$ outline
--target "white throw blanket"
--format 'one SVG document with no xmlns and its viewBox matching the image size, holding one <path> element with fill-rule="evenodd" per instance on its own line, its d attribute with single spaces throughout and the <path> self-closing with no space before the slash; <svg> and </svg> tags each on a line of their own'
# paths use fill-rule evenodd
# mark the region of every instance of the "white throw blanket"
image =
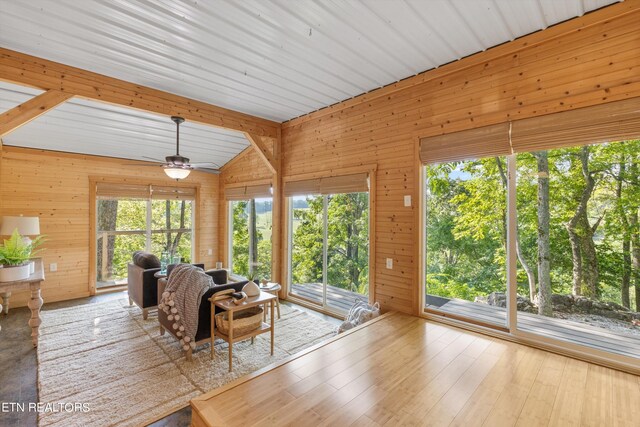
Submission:
<svg viewBox="0 0 640 427">
<path fill-rule="evenodd" d="M 172 327 L 180 339 L 180 343 L 185 351 L 190 348 L 195 349 L 195 337 L 198 326 L 198 318 L 199 308 L 202 297 L 213 284 L 213 279 L 200 268 L 189 264 L 180 264 L 173 269 L 169 277 L 168 283 L 162 295 L 158 308 L 164 311 L 168 316 L 168 321 L 173 321 Z"/>
</svg>

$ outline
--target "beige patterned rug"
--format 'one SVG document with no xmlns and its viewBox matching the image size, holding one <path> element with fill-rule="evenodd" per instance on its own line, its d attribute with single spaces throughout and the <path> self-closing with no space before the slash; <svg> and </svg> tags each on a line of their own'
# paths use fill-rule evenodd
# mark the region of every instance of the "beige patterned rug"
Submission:
<svg viewBox="0 0 640 427">
<path fill-rule="evenodd" d="M 177 341 L 168 334 L 160 336 L 156 314 L 152 313 L 145 322 L 139 308 L 129 306 L 125 299 L 42 312 L 38 352 L 38 379 L 39 401 L 43 403 L 86 403 L 89 407 L 87 412 L 47 412 L 40 415 L 39 426 L 134 426 L 148 424 L 169 413 L 187 406 L 190 399 L 329 338 L 334 335 L 335 326 L 328 322 L 285 305 L 281 306 L 281 319 L 276 321 L 275 348 L 273 357 L 269 351 L 269 334 L 259 335 L 252 346 L 248 340 L 234 345 L 234 371 L 228 372 L 228 345 L 222 341 L 216 341 L 216 360 L 211 361 L 208 343 L 193 354 L 193 362 L 186 361 Z"/>
</svg>

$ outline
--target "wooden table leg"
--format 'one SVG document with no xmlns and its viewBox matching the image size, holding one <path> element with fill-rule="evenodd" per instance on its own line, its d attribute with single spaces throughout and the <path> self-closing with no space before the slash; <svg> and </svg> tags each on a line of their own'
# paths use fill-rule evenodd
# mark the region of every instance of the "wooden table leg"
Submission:
<svg viewBox="0 0 640 427">
<path fill-rule="evenodd" d="M 10 293 L 12 292 L 4 292 L 6 293 L 2 293 L 1 295 L 3 299 L 4 307 L 4 313 L 7 314 L 8 314 L 9 310 L 9 300 L 12 294 Z M 1 307 L 0 309 L 1 311 Z"/>
<path fill-rule="evenodd" d="M 270 329 L 271 341 L 271 355 L 275 354 L 274 353 L 274 300 L 270 301 L 271 321 Z"/>
<path fill-rule="evenodd" d="M 277 316 L 279 320 L 281 318 L 280 309 L 279 297 L 277 293 L 276 294 L 276 303 L 277 311 L 278 315 Z"/>
<path fill-rule="evenodd" d="M 229 372 L 233 371 L 232 370 L 233 345 L 233 318 L 234 314 L 233 311 L 229 311 L 229 332 L 228 336 L 229 340 Z"/>
<path fill-rule="evenodd" d="M 31 311 L 31 317 L 28 323 L 32 330 L 31 334 L 33 346 L 37 347 L 38 343 L 39 331 L 39 327 L 41 323 L 40 313 L 40 309 L 43 304 L 43 300 L 40 293 L 40 283 L 32 283 L 31 286 L 31 298 L 28 305 Z"/>
<path fill-rule="evenodd" d="M 210 351 L 212 361 L 215 357 L 215 350 L 214 346 L 215 338 L 215 306 L 213 302 L 211 302 L 211 307 L 210 332 L 211 342 L 210 347 L 211 345 Z"/>
</svg>

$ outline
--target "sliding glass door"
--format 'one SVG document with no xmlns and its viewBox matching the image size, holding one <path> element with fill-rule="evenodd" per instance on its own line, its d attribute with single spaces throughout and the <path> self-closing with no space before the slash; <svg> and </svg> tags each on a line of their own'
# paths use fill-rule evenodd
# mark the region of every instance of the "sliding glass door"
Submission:
<svg viewBox="0 0 640 427">
<path fill-rule="evenodd" d="M 229 228 L 229 256 L 231 273 L 243 277 L 254 275 L 256 280 L 271 280 L 271 270 L 272 248 L 271 236 L 272 230 L 272 198 L 253 198 L 246 200 L 235 200 L 229 202 Z"/>
<path fill-rule="evenodd" d="M 425 307 L 428 312 L 487 327 L 503 329 L 517 336 L 603 357 L 626 361 L 640 358 L 640 139 L 587 145 L 567 146 L 511 155 L 425 165 Z M 513 209 L 508 209 L 508 191 L 511 195 Z M 507 271 L 515 272 L 509 281 Z"/>
<path fill-rule="evenodd" d="M 357 300 L 368 301 L 369 276 L 368 272 L 369 214 L 369 196 L 367 192 L 356 192 L 319 195 L 307 195 L 289 197 L 289 271 L 290 295 L 335 312 L 344 313 Z"/>
<path fill-rule="evenodd" d="M 601 144 L 553 149 L 517 155 L 517 183 L 518 235 L 525 252 L 518 269 L 518 288 L 519 300 L 517 329 L 521 331 L 630 357 L 640 358 L 640 230 L 638 220 L 640 204 L 640 139 Z"/>
<path fill-rule="evenodd" d="M 507 164 L 504 155 L 476 160 L 441 163 L 426 166 L 425 234 L 426 308 L 449 317 L 459 318 L 482 324 L 506 327 L 507 300 L 506 269 L 506 236 L 507 232 L 506 213 Z"/>
</svg>

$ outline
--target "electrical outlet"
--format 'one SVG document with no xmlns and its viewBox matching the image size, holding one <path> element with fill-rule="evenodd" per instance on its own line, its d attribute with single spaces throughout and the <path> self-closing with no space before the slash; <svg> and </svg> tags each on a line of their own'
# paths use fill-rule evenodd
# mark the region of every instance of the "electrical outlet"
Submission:
<svg viewBox="0 0 640 427">
<path fill-rule="evenodd" d="M 411 199 L 411 195 L 405 195 L 404 198 L 404 206 L 407 207 L 411 207 L 412 202 Z"/>
<path fill-rule="evenodd" d="M 57 270 L 57 263 L 51 263 L 50 266 L 50 272 L 56 272 Z"/>
<path fill-rule="evenodd" d="M 391 258 L 386 258 L 386 268 L 389 269 L 393 269 L 393 259 Z"/>
<path fill-rule="evenodd" d="M 208 249 L 208 255 L 211 256 L 212 254 L 212 249 Z"/>
</svg>

